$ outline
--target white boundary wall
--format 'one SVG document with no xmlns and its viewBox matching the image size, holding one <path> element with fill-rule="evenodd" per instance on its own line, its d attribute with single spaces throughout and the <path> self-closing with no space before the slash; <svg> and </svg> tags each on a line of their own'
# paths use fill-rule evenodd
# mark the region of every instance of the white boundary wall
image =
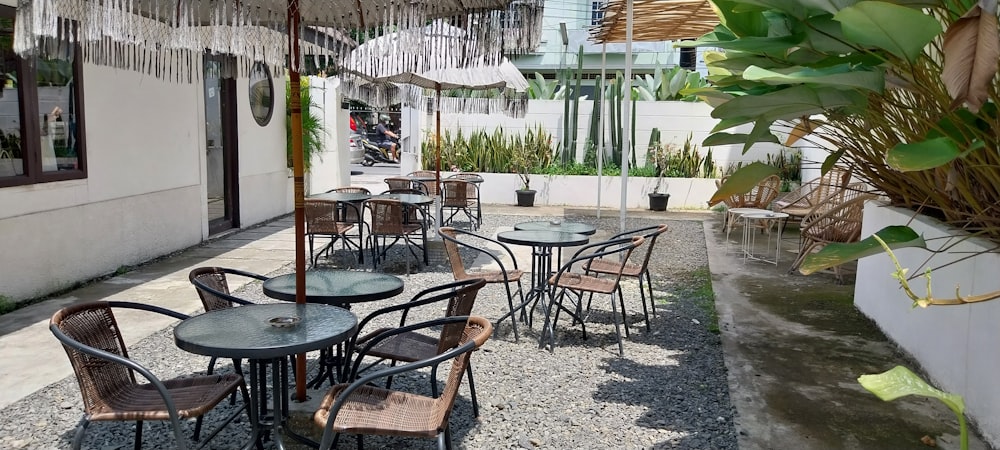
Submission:
<svg viewBox="0 0 1000 450">
<path fill-rule="evenodd" d="M 121 265 L 132 265 L 197 244 L 208 236 L 205 125 L 203 85 L 168 83 L 141 74 L 85 64 L 84 77 L 88 178 L 0 189 L 0 294 L 16 300 L 39 296 L 70 287 L 76 282 L 113 272 Z M 288 181 L 285 165 L 285 102 L 276 100 L 274 114 L 268 127 L 258 127 L 248 108 L 248 79 L 237 80 L 240 199 L 241 226 L 252 225 L 288 212 L 286 197 Z M 276 92 L 281 92 L 285 80 L 275 77 Z"/>
<path fill-rule="evenodd" d="M 934 306 L 927 308 L 915 308 L 889 275 L 895 269 L 888 255 L 880 254 L 859 260 L 855 291 L 855 303 L 862 312 L 875 321 L 884 332 L 917 360 L 938 388 L 964 396 L 968 416 L 977 422 L 986 440 L 994 446 L 1000 446 L 1000 385 L 996 381 L 996 374 L 1000 372 L 1000 360 L 995 353 L 1000 344 L 1000 300 L 960 306 Z M 867 237 L 886 226 L 907 224 L 927 240 L 928 248 L 935 249 L 952 246 L 948 253 L 935 255 L 930 261 L 930 267 L 937 267 L 990 249 L 996 246 L 979 238 L 961 238 L 964 234 L 958 230 L 945 228 L 937 221 L 900 208 L 887 207 L 871 201 L 865 208 L 862 236 Z M 1000 253 L 980 255 L 932 272 L 934 294 L 941 298 L 954 298 L 956 286 L 960 287 L 961 295 L 982 294 L 1000 289 L 1000 277 L 996 276 L 1000 263 Z M 921 265 L 930 255 L 928 251 L 920 249 L 902 249 L 894 251 L 902 266 L 912 274 L 924 272 Z M 926 294 L 926 282 L 923 278 L 911 281 L 911 286 L 918 295 Z"/>
<path fill-rule="evenodd" d="M 702 102 L 658 101 L 637 101 L 636 106 L 636 136 L 632 139 L 635 144 L 637 163 L 643 164 L 652 129 L 659 128 L 662 142 L 671 142 L 682 145 L 690 132 L 693 143 L 697 144 L 703 157 L 709 148 L 700 145 L 719 121 L 711 117 L 712 107 Z M 472 131 L 485 130 L 491 134 L 496 128 L 502 128 L 507 135 L 533 129 L 540 125 L 554 137 L 553 148 L 563 137 L 564 104 L 563 100 L 530 100 L 525 118 L 513 118 L 500 114 L 442 114 L 442 131 L 447 130 L 454 134 L 460 128 L 466 136 Z M 778 152 L 781 147 L 775 144 L 761 144 L 754 145 L 746 155 L 742 154 L 742 145 L 711 146 L 718 169 L 723 170 L 733 163 L 740 162 L 766 161 L 766 154 Z M 582 161 L 589 129 L 593 104 L 592 100 L 580 101 L 577 125 L 577 160 Z M 433 130 L 433 120 L 424 122 L 425 131 Z M 733 132 L 749 133 L 751 126 L 744 126 Z M 605 127 L 610 127 L 606 109 L 604 115 Z"/>
</svg>

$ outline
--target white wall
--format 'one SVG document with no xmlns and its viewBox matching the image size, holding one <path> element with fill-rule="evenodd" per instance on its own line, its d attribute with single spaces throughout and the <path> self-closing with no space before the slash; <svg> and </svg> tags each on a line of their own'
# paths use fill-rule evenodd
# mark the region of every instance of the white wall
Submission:
<svg viewBox="0 0 1000 450">
<path fill-rule="evenodd" d="M 116 270 L 119 266 L 135 264 L 200 243 L 207 235 L 204 103 L 201 85 L 163 82 L 146 75 L 85 64 L 83 78 L 88 178 L 83 179 L 4 188 L 0 189 L 0 283 L 0 294 L 16 300 L 41 296 Z M 259 127 L 250 115 L 247 79 L 237 80 L 239 144 L 241 223 L 244 227 L 287 212 L 284 198 L 287 184 L 284 151 L 284 102 L 276 102 L 274 117 L 268 127 Z M 279 90 L 285 83 L 276 77 L 275 85 Z"/>
<path fill-rule="evenodd" d="M 349 115 L 347 110 L 341 108 L 342 95 L 338 92 L 339 79 L 331 78 L 309 77 L 309 82 L 311 97 L 313 101 L 312 112 L 321 118 L 325 131 L 323 135 L 323 147 L 318 158 L 314 158 L 308 180 L 307 193 L 321 193 L 337 187 L 350 185 L 350 173 L 348 148 Z"/>
<path fill-rule="evenodd" d="M 1000 385 L 996 381 L 996 374 L 1000 372 L 1000 360 L 995 353 L 1000 344 L 1000 301 L 996 300 L 970 305 L 914 308 L 889 275 L 895 269 L 886 253 L 860 259 L 855 289 L 855 303 L 862 312 L 875 321 L 888 336 L 917 359 L 939 389 L 963 395 L 966 403 L 967 414 L 977 422 L 986 440 L 994 446 L 1000 446 Z M 930 261 L 930 267 L 937 267 L 994 247 L 991 243 L 975 238 L 963 239 L 957 230 L 945 231 L 936 220 L 914 215 L 912 211 L 869 203 L 865 208 L 862 236 L 866 237 L 889 225 L 907 224 L 927 240 L 928 248 L 937 249 L 954 245 L 948 253 L 935 255 Z M 980 254 L 967 261 L 932 271 L 934 296 L 941 298 L 954 298 L 956 285 L 963 296 L 1000 290 L 1000 277 L 996 276 L 1000 263 L 1000 254 Z M 901 249 L 894 252 L 903 266 L 912 274 L 924 272 L 921 265 L 930 254 L 923 249 Z M 920 296 L 925 294 L 926 280 L 911 280 L 911 286 Z"/>
<path fill-rule="evenodd" d="M 701 154 L 705 155 L 709 147 L 701 147 L 700 143 L 708 136 L 718 120 L 711 117 L 711 106 L 701 102 L 661 102 L 639 101 L 636 106 L 636 133 L 632 140 L 635 144 L 637 161 L 643 164 L 652 128 L 659 128 L 662 142 L 671 142 L 682 146 L 689 133 L 693 134 L 692 142 L 698 144 Z M 554 145 L 563 139 L 563 126 L 564 104 L 562 100 L 530 100 L 525 118 L 514 118 L 498 114 L 442 114 L 442 131 L 447 130 L 454 134 L 460 128 L 466 136 L 470 132 L 484 129 L 490 133 L 500 127 L 508 134 L 523 132 L 541 125 L 554 137 Z M 711 146 L 717 167 L 723 169 L 737 162 L 765 161 L 767 153 L 777 153 L 781 146 L 763 143 L 754 145 L 746 155 L 742 154 L 742 145 Z M 593 101 L 580 101 L 577 140 L 577 159 L 582 160 L 589 130 Z M 427 132 L 434 126 L 433 121 L 424 122 Z M 750 126 L 745 126 L 739 131 L 729 131 L 749 133 Z M 610 127 L 605 110 L 605 127 Z"/>
</svg>

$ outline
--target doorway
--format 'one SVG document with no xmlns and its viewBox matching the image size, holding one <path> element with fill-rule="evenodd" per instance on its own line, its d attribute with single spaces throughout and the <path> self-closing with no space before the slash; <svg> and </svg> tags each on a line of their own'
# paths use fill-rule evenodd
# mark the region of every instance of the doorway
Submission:
<svg viewBox="0 0 1000 450">
<path fill-rule="evenodd" d="M 233 72 L 225 69 L 234 65 L 230 58 L 218 55 L 204 55 L 204 86 L 206 154 L 208 225 L 210 236 L 239 226 L 238 203 L 238 157 L 236 137 L 236 80 L 224 75 Z"/>
</svg>

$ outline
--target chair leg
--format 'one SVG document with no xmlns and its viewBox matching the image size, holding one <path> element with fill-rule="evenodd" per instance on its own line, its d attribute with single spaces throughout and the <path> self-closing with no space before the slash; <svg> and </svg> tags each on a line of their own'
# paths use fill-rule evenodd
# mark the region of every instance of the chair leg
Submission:
<svg viewBox="0 0 1000 450">
<path fill-rule="evenodd" d="M 617 308 L 614 296 L 615 296 L 614 290 L 611 294 L 612 318 L 615 325 L 616 336 L 618 341 L 619 354 L 620 358 L 624 356 L 623 341 L 620 328 L 617 319 Z M 624 320 L 624 311 L 623 313 L 623 322 Z"/>
<path fill-rule="evenodd" d="M 618 292 L 618 297 L 621 308 L 622 323 L 624 327 L 626 337 L 630 337 L 630 333 L 626 317 L 626 310 L 625 306 L 624 299 L 620 285 L 616 289 Z M 644 310 L 645 308 L 645 304 L 643 304 Z"/>
<path fill-rule="evenodd" d="M 135 427 L 136 426 L 134 445 L 134 450 L 142 450 L 142 437 L 143 421 L 137 419 Z M 178 444 L 180 443 L 175 443 Z"/>
<path fill-rule="evenodd" d="M 513 332 L 515 337 L 515 343 L 519 342 L 519 336 L 516 323 L 517 319 L 515 316 L 515 310 L 513 302 L 513 295 L 510 289 L 510 284 L 505 282 L 504 284 L 507 294 L 508 301 L 510 314 L 510 318 L 512 325 Z M 522 304 L 523 302 L 523 295 L 522 297 Z M 520 293 L 520 290 L 517 292 Z"/>
<path fill-rule="evenodd" d="M 80 421 L 77 427 L 77 430 L 75 434 L 72 442 L 72 446 L 73 450 L 79 450 L 81 446 L 85 433 L 90 423 L 90 421 L 84 416 Z"/>
<path fill-rule="evenodd" d="M 466 370 L 469 381 L 470 393 L 473 409 L 474 417 L 479 418 L 479 409 L 475 387 L 472 369 L 471 358 L 466 365 Z"/>
<path fill-rule="evenodd" d="M 651 278 L 649 271 L 648 270 L 644 272 L 646 280 L 646 284 L 648 291 L 649 295 L 650 309 L 654 318 L 657 313 L 656 307 L 655 300 L 653 293 Z M 642 277 L 640 277 L 640 289 L 642 282 Z"/>
<path fill-rule="evenodd" d="M 645 292 L 643 285 L 642 278 L 642 274 L 640 274 L 638 278 L 639 282 L 639 287 L 643 312 L 647 333 L 651 331 L 649 319 L 649 313 L 647 308 Z"/>
</svg>

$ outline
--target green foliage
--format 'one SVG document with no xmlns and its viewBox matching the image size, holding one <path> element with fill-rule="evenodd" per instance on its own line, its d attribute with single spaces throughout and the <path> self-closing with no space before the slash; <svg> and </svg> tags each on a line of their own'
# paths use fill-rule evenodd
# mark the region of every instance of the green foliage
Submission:
<svg viewBox="0 0 1000 450">
<path fill-rule="evenodd" d="M 944 46 L 945 34 L 956 30 L 960 19 L 977 2 L 869 1 L 826 2 L 783 0 L 760 2 L 718 0 L 716 11 L 723 25 L 697 40 L 679 45 L 721 48 L 726 52 L 706 57 L 713 86 L 695 92 L 716 106 L 712 116 L 721 121 L 704 145 L 714 139 L 738 139 L 747 151 L 756 142 L 777 142 L 771 129 L 789 129 L 788 135 L 835 150 L 823 165 L 830 168 L 834 163 L 851 168 L 854 176 L 886 194 L 891 204 L 931 215 L 958 229 L 965 229 L 1000 243 L 1000 226 L 995 213 L 1000 197 L 1000 136 L 996 132 L 1000 92 L 997 88 L 995 56 L 983 62 L 965 52 L 978 44 Z M 982 76 L 985 101 L 981 108 L 945 86 L 942 68 L 954 63 L 991 69 Z M 979 47 L 998 39 L 998 30 L 984 25 L 978 32 Z M 729 134 L 724 131 L 743 124 L 753 124 L 750 134 Z M 995 14 L 995 9 L 982 14 Z"/>
<path fill-rule="evenodd" d="M 766 162 L 767 164 L 778 168 L 778 175 L 782 181 L 782 190 L 786 192 L 791 190 L 787 188 L 790 182 L 801 182 L 801 152 L 796 150 L 786 148 L 782 148 L 780 152 L 776 155 L 768 154 Z"/>
<path fill-rule="evenodd" d="M 904 396 L 914 395 L 938 399 L 956 414 L 960 429 L 960 449 L 968 450 L 969 446 L 967 423 L 964 416 L 965 406 L 963 396 L 946 392 L 936 389 L 910 370 L 902 366 L 897 366 L 887 371 L 879 374 L 861 375 L 857 381 L 867 390 L 871 392 L 884 401 L 891 401 Z"/>
<path fill-rule="evenodd" d="M 636 76 L 633 88 L 638 95 L 638 100 L 651 101 L 687 101 L 692 102 L 699 101 L 698 96 L 686 92 L 689 90 L 698 89 L 708 86 L 708 82 L 697 72 L 678 67 L 671 68 L 658 68 L 654 70 L 652 75 Z"/>
<path fill-rule="evenodd" d="M 529 99 L 554 100 L 559 100 L 564 98 L 567 92 L 565 85 L 560 86 L 558 80 L 546 80 L 542 74 L 535 72 L 533 78 L 528 78 L 529 86 L 527 93 Z"/>
<path fill-rule="evenodd" d="M 15 302 L 14 302 L 8 297 L 4 295 L 0 295 L 0 314 L 5 314 L 15 310 L 17 306 Z"/>
<path fill-rule="evenodd" d="M 698 146 L 692 142 L 693 137 L 690 133 L 681 147 L 671 143 L 664 143 L 655 142 L 650 145 L 646 158 L 646 171 L 651 170 L 654 175 L 660 177 L 703 178 L 716 178 L 715 162 L 711 160 L 711 151 L 707 152 L 705 156 L 700 155 Z M 653 192 L 659 192 L 660 180 L 659 179 Z"/>
<path fill-rule="evenodd" d="M 530 184 L 530 173 L 538 173 L 539 169 L 550 166 L 553 157 L 552 136 L 540 126 L 533 129 L 528 129 L 521 135 L 507 135 L 499 128 L 488 134 L 485 130 L 474 131 L 467 136 L 460 130 L 455 135 L 446 129 L 441 138 L 441 154 L 442 168 L 447 170 L 453 166 L 463 171 L 491 173 L 519 173 L 525 186 Z M 422 152 L 425 169 L 433 169 L 436 159 L 433 134 L 429 134 L 422 144 Z"/>
<path fill-rule="evenodd" d="M 326 131 L 319 116 L 313 112 L 311 106 L 317 106 L 312 100 L 307 78 L 301 78 L 300 87 L 302 131 L 302 143 L 305 171 L 310 171 L 313 155 L 320 159 L 322 150 L 322 138 Z M 286 160 L 288 168 L 293 168 L 291 133 L 290 83 L 286 79 Z"/>
</svg>

